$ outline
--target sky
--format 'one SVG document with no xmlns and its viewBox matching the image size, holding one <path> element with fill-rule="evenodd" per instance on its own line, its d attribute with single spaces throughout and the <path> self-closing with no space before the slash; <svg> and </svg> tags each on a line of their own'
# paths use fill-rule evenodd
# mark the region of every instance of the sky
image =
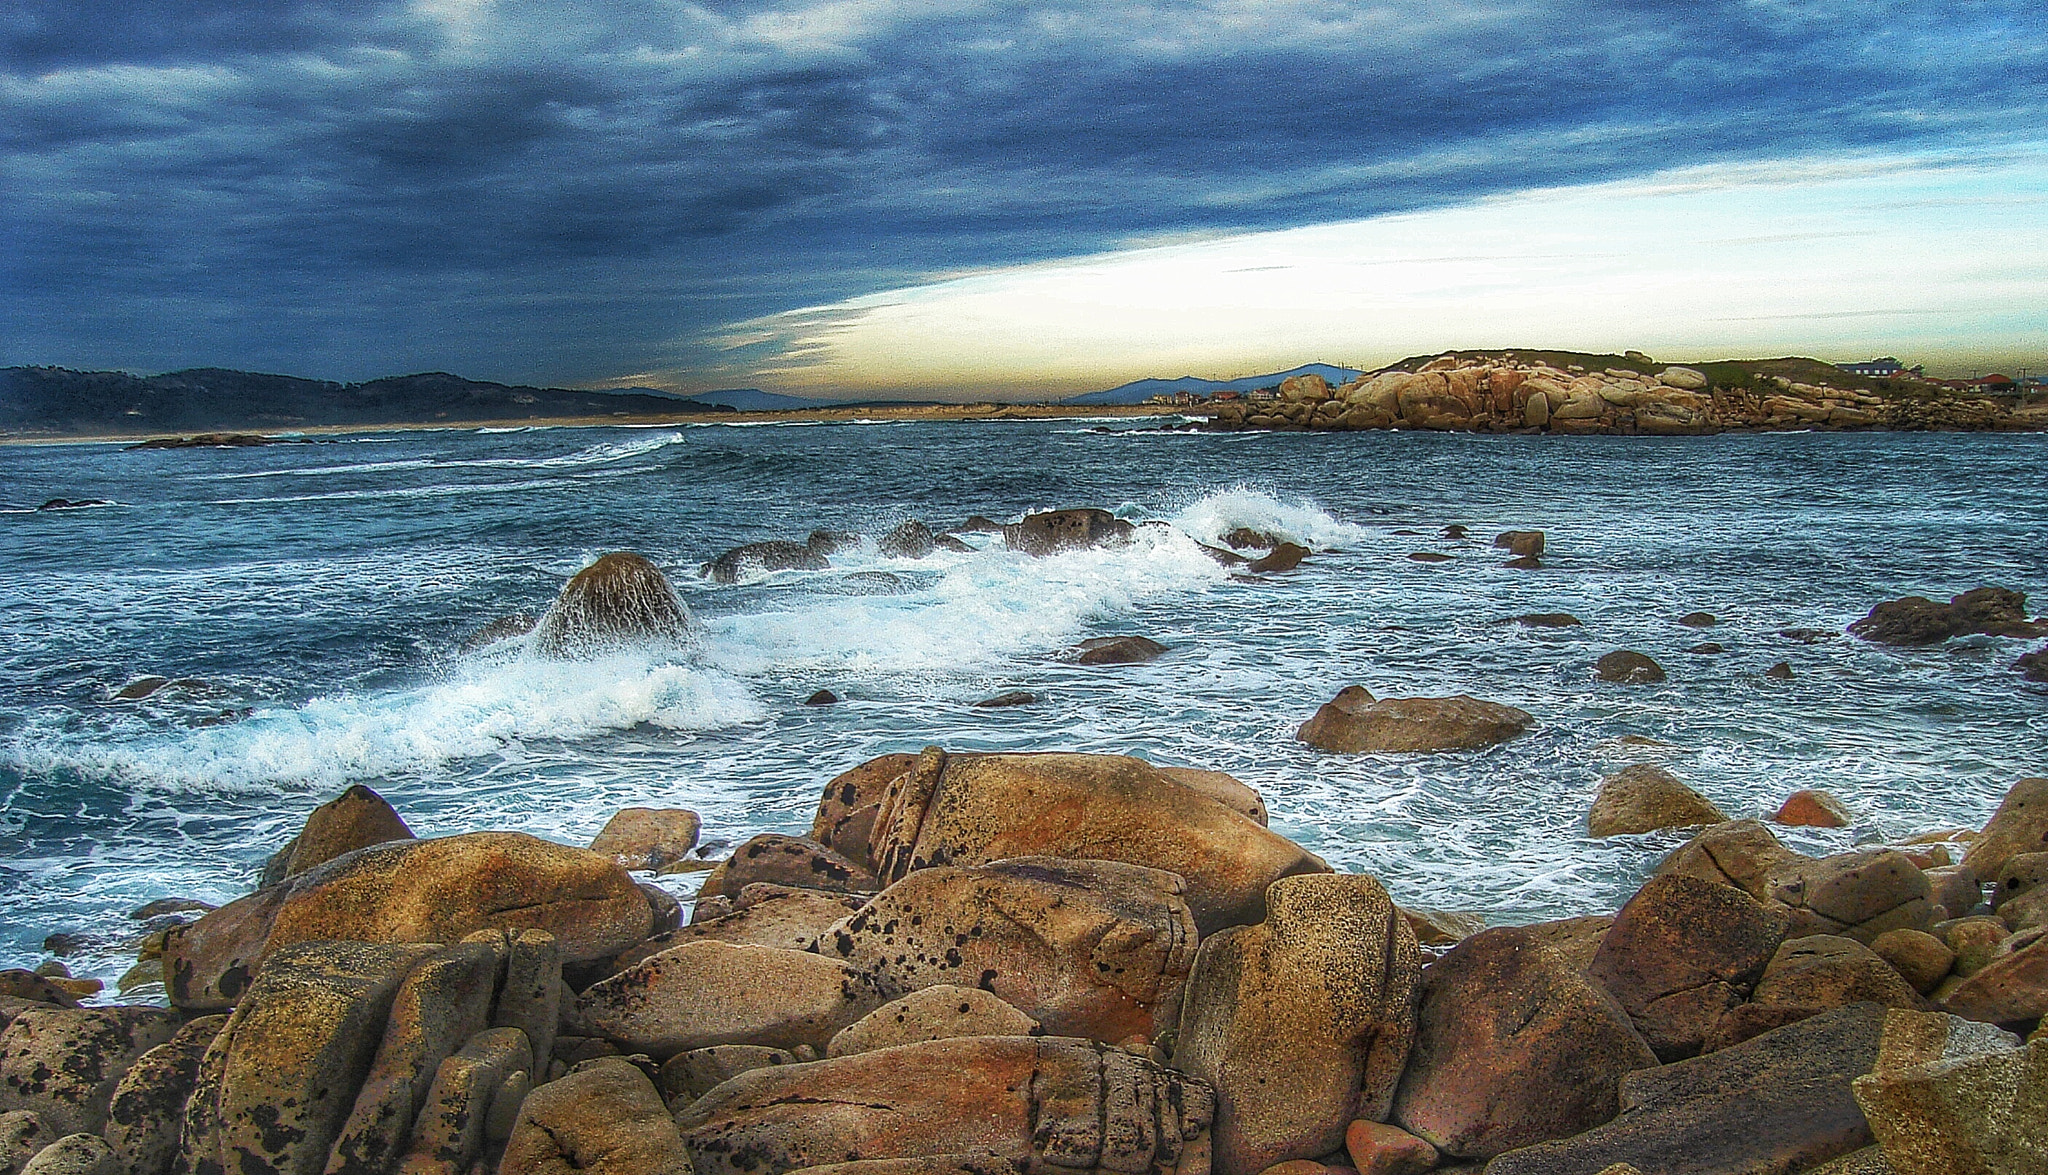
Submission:
<svg viewBox="0 0 2048 1175">
<path fill-rule="evenodd" d="M 1365 367 L 1454 348 L 1642 349 L 1669 359 L 1800 353 L 1840 362 L 1891 354 L 1947 375 L 2048 364 L 2048 12 L 2040 0 L 1592 0 L 999 4 L 918 0 L 695 4 L 655 0 L 93 0 L 23 0 L 0 8 L 0 362 L 150 372 L 210 365 L 350 380 L 428 369 L 517 383 L 703 390 L 744 385 L 828 397 L 1038 398 L 1153 376 L 1237 376 L 1316 360 Z"/>
</svg>

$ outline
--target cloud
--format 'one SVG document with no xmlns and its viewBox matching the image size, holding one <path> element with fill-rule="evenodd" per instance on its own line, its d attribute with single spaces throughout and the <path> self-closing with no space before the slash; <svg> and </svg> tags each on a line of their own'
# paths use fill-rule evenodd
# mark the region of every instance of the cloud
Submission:
<svg viewBox="0 0 2048 1175">
<path fill-rule="evenodd" d="M 1069 257 L 1133 243 L 1301 227 L 1645 174 L 1708 160 L 1727 163 L 1960 144 L 1989 150 L 2032 133 L 2048 112 L 2048 15 L 2027 2 L 1424 2 L 995 3 L 897 0 L 767 3 L 421 0 L 412 3 L 38 0 L 0 24 L 0 311 L 16 324 L 0 361 L 160 367 L 213 362 L 350 378 L 421 365 L 518 380 L 601 381 L 611 373 L 671 370 L 680 383 L 746 377 L 726 326 L 952 272 Z"/>
</svg>

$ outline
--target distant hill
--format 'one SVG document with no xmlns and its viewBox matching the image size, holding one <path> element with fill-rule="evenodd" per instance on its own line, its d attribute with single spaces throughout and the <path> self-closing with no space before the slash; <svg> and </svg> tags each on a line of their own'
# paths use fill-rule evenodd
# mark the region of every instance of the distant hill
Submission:
<svg viewBox="0 0 2048 1175">
<path fill-rule="evenodd" d="M 690 395 L 690 399 L 697 403 L 746 412 L 813 408 L 838 405 L 805 398 L 766 392 L 756 389 L 729 389 Z"/>
<path fill-rule="evenodd" d="M 373 425 L 446 421 L 541 420 L 596 416 L 632 416 L 730 412 L 731 408 L 646 390 L 615 392 L 536 388 L 470 380 L 438 371 L 348 384 L 278 375 L 203 368 L 142 377 L 119 372 L 84 372 L 48 367 L 0 368 L 0 432 L 37 435 L 151 434 L 216 431 L 282 430 L 331 425 Z"/>
<path fill-rule="evenodd" d="M 1227 390 L 1243 393 L 1276 386 L 1288 377 L 1299 374 L 1318 374 L 1336 386 L 1359 376 L 1358 370 L 1317 363 L 1309 363 L 1286 371 L 1227 380 L 1215 380 L 1183 375 L 1177 379 L 1142 379 L 1102 391 L 1071 397 L 1059 402 L 1066 404 L 1098 406 L 1134 405 L 1145 403 L 1155 395 L 1172 395 L 1183 391 L 1205 396 Z"/>
</svg>

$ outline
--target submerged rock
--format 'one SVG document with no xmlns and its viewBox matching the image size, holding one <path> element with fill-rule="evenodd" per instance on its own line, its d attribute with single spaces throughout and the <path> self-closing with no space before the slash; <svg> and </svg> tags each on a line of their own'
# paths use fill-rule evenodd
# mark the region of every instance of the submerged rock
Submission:
<svg viewBox="0 0 2048 1175">
<path fill-rule="evenodd" d="M 727 551 L 699 567 L 699 575 L 720 584 L 736 584 L 745 574 L 785 570 L 825 570 L 831 565 L 820 547 L 778 540 L 744 545 Z"/>
<path fill-rule="evenodd" d="M 2025 594 L 1997 587 L 1980 587 L 1954 596 L 1946 605 L 1915 595 L 1876 604 L 1867 616 L 1849 625 L 1848 632 L 1875 643 L 1902 646 L 1935 644 L 1958 635 L 1973 634 L 2028 637 L 2048 635 L 2048 625 L 2030 622 L 2025 613 Z"/>
<path fill-rule="evenodd" d="M 1630 650 L 1619 650 L 1605 655 L 1597 660 L 1594 670 L 1596 679 L 1605 682 L 1628 684 L 1651 684 L 1664 681 L 1666 677 L 1664 670 L 1654 659 L 1644 654 Z"/>
<path fill-rule="evenodd" d="M 1510 740 L 1525 732 L 1534 721 L 1533 716 L 1516 708 L 1463 696 L 1377 700 L 1361 686 L 1347 687 L 1297 730 L 1296 738 L 1321 750 L 1344 752 L 1433 752 L 1475 749 Z"/>
<path fill-rule="evenodd" d="M 1134 525 L 1099 508 L 1056 510 L 1027 515 L 1020 522 L 1002 526 L 1007 549 L 1041 557 L 1065 552 L 1128 542 L 1137 531 Z"/>
<path fill-rule="evenodd" d="M 1074 649 L 1075 663 L 1086 665 L 1136 664 L 1154 660 L 1168 651 L 1167 646 L 1144 636 L 1128 636 L 1092 638 L 1081 641 Z"/>
<path fill-rule="evenodd" d="M 651 641 L 681 641 L 689 629 L 689 619 L 665 575 L 654 564 L 637 554 L 620 552 L 605 555 L 572 577 L 534 629 L 534 649 L 553 658 L 590 656 L 618 646 Z"/>
</svg>

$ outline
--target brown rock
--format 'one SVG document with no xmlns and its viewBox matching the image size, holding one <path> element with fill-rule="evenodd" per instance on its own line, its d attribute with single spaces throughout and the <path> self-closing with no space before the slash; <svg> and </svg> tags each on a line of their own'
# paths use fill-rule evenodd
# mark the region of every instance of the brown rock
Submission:
<svg viewBox="0 0 2048 1175">
<path fill-rule="evenodd" d="M 1718 623 L 1717 616 L 1703 611 L 1695 611 L 1680 618 L 1677 623 L 1683 626 L 1698 628 L 1713 627 Z"/>
<path fill-rule="evenodd" d="M 1945 994 L 1943 1005 L 1949 1012 L 1975 1020 L 2000 1023 L 2022 1021 L 2048 1015 L 2048 935 L 2010 952 L 1994 956 L 1991 961 Z"/>
<path fill-rule="evenodd" d="M 1545 531 L 1509 531 L 1496 535 L 1492 545 L 1496 548 L 1509 550 L 1513 555 L 1521 557 L 1538 557 L 1543 554 L 1545 547 Z"/>
<path fill-rule="evenodd" d="M 826 930 L 866 904 L 866 896 L 754 883 L 744 888 L 731 913 L 705 919 L 677 929 L 654 935 L 614 958 L 613 969 L 623 970 L 684 942 L 709 941 L 807 951 Z M 699 903 L 700 912 L 707 908 L 707 903 Z"/>
<path fill-rule="evenodd" d="M 1185 767 L 1162 767 L 1156 768 L 1162 775 L 1204 794 L 1249 817 L 1262 826 L 1268 824 L 1268 811 L 1262 797 L 1258 791 L 1225 772 Z"/>
<path fill-rule="evenodd" d="M 1748 997 L 1783 938 L 1787 921 L 1736 888 L 1690 877 L 1671 875 L 1651 878 L 1620 911 L 1586 971 L 1613 996 L 1660 1059 L 1668 1062 L 1696 1055 L 1721 1014 Z"/>
<path fill-rule="evenodd" d="M 1588 1130 L 1617 1113 L 1621 1080 L 1628 1072 L 1657 1064 L 1655 1055 L 1632 1028 L 1625 1012 L 1605 992 L 1568 965 L 1561 954 L 1524 930 L 1495 927 L 1467 939 L 1423 972 L 1418 1037 L 1393 1106 L 1393 1121 L 1452 1156 L 1479 1158 Z"/>
<path fill-rule="evenodd" d="M 917 762 L 919 755 L 896 753 L 877 757 L 837 776 L 826 785 L 810 835 L 812 840 L 871 870 L 875 867 L 869 843 L 876 813 L 889 785 Z"/>
<path fill-rule="evenodd" d="M 1953 971 L 1960 976 L 1967 977 L 1976 973 L 1995 959 L 1999 949 L 2010 933 L 2002 921 L 1988 916 L 1970 916 L 1938 924 L 1931 930 L 1957 956 Z"/>
<path fill-rule="evenodd" d="M 1894 1011 L 1887 1017 L 1881 1052 L 1873 1071 L 1854 1080 L 1853 1091 L 1896 1175 L 1991 1175 L 2048 1170 L 2048 1039 L 2018 1047 L 2017 1038 L 1951 1017 Z"/>
<path fill-rule="evenodd" d="M 834 538 L 822 543 L 818 542 L 819 533 L 814 531 L 811 542 L 801 544 L 780 540 L 752 543 L 728 550 L 698 568 L 699 576 L 721 584 L 732 584 L 749 574 L 788 570 L 824 570 L 830 566 L 827 554 L 842 545 Z"/>
<path fill-rule="evenodd" d="M 1039 1035 L 1041 1031 L 1039 1023 L 986 990 L 943 984 L 918 990 L 883 1005 L 832 1037 L 825 1054 L 833 1058 L 924 1041 L 958 1037 Z"/>
<path fill-rule="evenodd" d="M 1760 1008 L 1799 1009 L 1807 1014 L 1860 1002 L 1873 1002 L 1886 1007 L 1925 1008 L 1927 1004 L 1892 966 L 1862 943 L 1838 936 L 1816 935 L 1786 940 L 1775 952 L 1753 992 L 1752 1002 Z"/>
<path fill-rule="evenodd" d="M 635 553 L 607 553 L 569 579 L 534 630 L 534 649 L 551 657 L 587 657 L 621 645 L 653 641 L 679 641 L 686 637 L 690 621 L 666 577 L 653 563 Z"/>
<path fill-rule="evenodd" d="M 10 1175 L 17 1175 L 21 1168 L 38 1153 L 57 1139 L 57 1134 L 45 1125 L 39 1116 L 30 1111 L 15 1110 L 0 1113 L 0 1171 Z"/>
<path fill-rule="evenodd" d="M 938 864 L 970 865 L 1010 858 L 1041 856 L 1117 861 L 1176 872 L 1186 879 L 1186 900 L 1202 932 L 1260 919 L 1265 888 L 1281 876 L 1328 870 L 1320 859 L 1208 793 L 1133 757 L 1084 754 L 951 754 L 929 747 L 914 766 L 890 783 L 870 839 L 883 882 L 899 881 L 916 869 Z"/>
<path fill-rule="evenodd" d="M 1603 655 L 1595 664 L 1595 676 L 1599 681 L 1626 684 L 1651 684 L 1666 680 L 1664 671 L 1655 660 L 1644 654 L 1629 650 L 1621 650 Z"/>
<path fill-rule="evenodd" d="M 1949 974 L 1956 956 L 1942 940 L 1927 932 L 1904 928 L 1887 931 L 1877 936 L 1871 943 L 1871 950 L 1892 966 L 1919 993 L 1926 996 Z"/>
<path fill-rule="evenodd" d="M 1826 791 L 1813 789 L 1803 789 L 1792 793 L 1772 818 L 1776 823 L 1795 826 L 1830 828 L 1848 827 L 1853 821 L 1852 816 L 1839 800 Z"/>
<path fill-rule="evenodd" d="M 1605 778 L 1588 814 L 1588 831 L 1596 837 L 1636 834 L 1674 827 L 1723 824 L 1727 819 L 1718 808 L 1665 769 L 1651 764 L 1633 764 Z"/>
<path fill-rule="evenodd" d="M 1923 872 L 1929 882 L 1935 905 L 1940 908 L 1938 913 L 1948 919 L 1963 918 L 1975 913 L 1984 902 L 1982 884 L 1968 866 L 1956 865 L 1947 867 L 1924 868 Z"/>
<path fill-rule="evenodd" d="M 1866 944 L 1885 931 L 1896 928 L 1925 929 L 1934 921 L 1932 890 L 1924 874 L 1902 854 L 1892 849 L 1873 852 L 1854 851 L 1791 865 L 1770 876 L 1770 898 L 1792 908 L 1794 919 L 1791 934 L 1840 934 Z"/>
<path fill-rule="evenodd" d="M 1148 1039 L 1173 1021 L 1195 952 L 1196 932 L 1178 875 L 1110 861 L 1025 857 L 968 867 L 941 866 L 917 870 L 821 936 L 817 949 L 825 956 L 848 963 L 878 989 L 894 995 L 941 983 L 980 987 L 1005 1000 L 1053 1033 L 1117 1042 L 1135 1037 Z"/>
<path fill-rule="evenodd" d="M 559 941 L 545 931 L 527 929 L 507 934 L 505 973 L 491 1022 L 494 1027 L 519 1027 L 525 1034 L 541 1068 L 551 1054 L 559 1022 L 563 992 L 562 971 L 563 957 Z M 536 1073 L 536 1084 L 544 1075 Z"/>
<path fill-rule="evenodd" d="M 806 952 L 696 940 L 673 947 L 587 988 L 576 1000 L 577 1022 L 625 1049 L 662 1059 L 686 1050 L 736 1043 L 823 1050 L 832 1036 L 884 1002 L 889 995 L 869 977 L 842 962 Z"/>
<path fill-rule="evenodd" d="M 1310 553 L 1307 548 L 1293 543 L 1283 542 L 1274 547 L 1268 554 L 1247 564 L 1246 571 L 1258 574 L 1279 573 L 1294 570 Z"/>
<path fill-rule="evenodd" d="M 163 978 L 171 1005 L 186 1013 L 218 1011 L 232 1007 L 253 981 L 277 911 L 292 892 L 292 882 L 265 888 L 232 902 L 167 932 L 162 950 Z"/>
<path fill-rule="evenodd" d="M 623 1059 L 603 1060 L 533 1090 L 523 1103 L 498 1168 L 499 1175 L 692 1175 L 692 1167 L 674 1122 L 652 1083 L 638 1067 Z"/>
<path fill-rule="evenodd" d="M 1764 677 L 1775 680 L 1792 680 L 1795 674 L 1788 663 L 1781 661 L 1774 664 L 1765 670 Z"/>
<path fill-rule="evenodd" d="M 169 1041 L 179 1026 L 178 1018 L 163 1009 L 140 1007 L 76 1008 L 33 1005 L 20 1009 L 0 1037 L 0 1112 L 23 1110 L 35 1113 L 51 1134 L 98 1133 L 106 1126 L 109 1104 L 123 1076 L 146 1052 Z"/>
<path fill-rule="evenodd" d="M 77 997 L 54 984 L 50 978 L 25 969 L 10 969 L 0 972 L 0 999 L 12 999 L 63 1007 L 76 1007 L 80 1004 Z"/>
<path fill-rule="evenodd" d="M 1972 633 L 2012 636 L 2042 636 L 2043 627 L 2029 622 L 2025 614 L 2025 594 L 2000 588 L 1982 587 L 1954 596 L 1946 606 L 1916 595 L 1880 603 L 1864 618 L 1849 625 L 1848 631 L 1871 642 L 1899 646 L 1912 646 L 1938 643 L 1954 636 Z"/>
<path fill-rule="evenodd" d="M 1166 645 L 1142 636 L 1122 636 L 1118 637 L 1091 638 L 1080 642 L 1073 651 L 1075 663 L 1085 665 L 1110 665 L 1143 663 L 1156 659 L 1169 650 Z"/>
<path fill-rule="evenodd" d="M 1470 912 L 1435 910 L 1416 907 L 1401 907 L 1400 911 L 1421 946 L 1451 946 L 1486 927 L 1484 915 Z"/>
<path fill-rule="evenodd" d="M 524 1098 L 529 1090 L 534 1057 L 525 1034 L 517 1028 L 495 1028 L 477 1034 L 441 1062 L 433 1072 L 405 1154 L 396 1169 L 404 1175 L 466 1175 L 486 1153 L 486 1128 L 498 1101 L 510 1097 Z M 516 1110 L 504 1111 L 512 1123 L 506 1132 L 516 1128 Z"/>
<path fill-rule="evenodd" d="M 1994 911 L 1999 910 L 2009 902 L 2048 884 L 2048 851 L 2019 853 L 2010 856 L 1992 877 L 1991 905 Z"/>
<path fill-rule="evenodd" d="M 1662 861 L 1655 872 L 1659 875 L 1676 873 L 1735 886 L 1761 900 L 1768 898 L 1771 877 L 1810 860 L 1784 846 L 1759 820 L 1740 820 L 1715 825 L 1705 829 Z"/>
<path fill-rule="evenodd" d="M 104 1136 L 127 1175 L 167 1175 L 178 1151 L 186 1104 L 195 1087 L 202 1056 L 227 1019 L 223 1016 L 207 1016 L 186 1023 L 169 1041 L 147 1051 L 131 1066 L 115 1088 L 109 1104 Z"/>
<path fill-rule="evenodd" d="M 935 548 L 935 536 L 928 526 L 914 519 L 901 523 L 878 540 L 878 552 L 885 557 L 917 560 L 929 556 Z"/>
<path fill-rule="evenodd" d="M 1204 941 L 1187 988 L 1173 1060 L 1175 1067 L 1210 1084 L 1217 1094 L 1213 1162 L 1220 1175 L 1251 1175 L 1280 1160 L 1326 1154 L 1344 1143 L 1346 1127 L 1357 1118 L 1384 1119 L 1414 1036 L 1413 994 L 1420 970 L 1419 950 L 1406 923 L 1378 883 L 1369 877 L 1335 874 L 1285 878 L 1268 890 L 1268 916 L 1261 925 L 1229 928 Z"/>
<path fill-rule="evenodd" d="M 1135 526 L 1101 509 L 1063 509 L 1027 515 L 1019 523 L 1004 525 L 1003 530 L 1006 548 L 1037 557 L 1128 542 L 1135 533 Z"/>
<path fill-rule="evenodd" d="M 1977 840 L 1971 844 L 1961 863 L 1980 878 L 1995 878 L 2009 858 L 2017 854 L 2048 850 L 2048 778 L 2036 777 L 2020 780 L 2011 788 Z"/>
<path fill-rule="evenodd" d="M 696 812 L 685 809 L 660 809 L 629 807 L 614 814 L 589 846 L 592 852 L 612 857 L 628 870 L 650 870 L 659 873 L 675 872 L 670 866 L 685 859 L 697 843 L 701 822 Z"/>
<path fill-rule="evenodd" d="M 59 1138 L 33 1156 L 22 1168 L 22 1175 L 124 1175 L 109 1144 L 99 1136 L 85 1133 L 76 1133 Z"/>
<path fill-rule="evenodd" d="M 1346 1133 L 1346 1150 L 1352 1158 L 1359 1175 L 1419 1175 L 1436 1167 L 1439 1157 L 1435 1149 L 1424 1140 L 1390 1125 L 1368 1120 L 1360 1120 L 1352 1123 Z"/>
<path fill-rule="evenodd" d="M 205 1055 L 186 1112 L 178 1170 L 198 1173 L 268 1171 L 283 1175 L 319 1175 L 375 1055 L 392 999 L 413 967 L 436 948 L 427 945 L 348 942 L 302 942 L 275 951 Z"/>
<path fill-rule="evenodd" d="M 882 887 L 873 873 L 863 865 L 807 838 L 763 833 L 748 840 L 707 876 L 700 890 L 700 895 L 738 897 L 747 884 L 764 883 L 844 893 L 872 892 Z"/>
<path fill-rule="evenodd" d="M 355 784 L 335 799 L 314 809 L 300 832 L 268 861 L 260 884 L 267 886 L 297 875 L 355 849 L 394 840 L 413 840 L 413 832 L 384 799 L 368 787 Z"/>
<path fill-rule="evenodd" d="M 1533 725 L 1533 716 L 1522 710 L 1461 695 L 1447 698 L 1375 699 L 1361 687 L 1347 687 L 1297 730 L 1296 738 L 1321 750 L 1341 752 L 1429 752 L 1477 749 L 1513 739 Z"/>
<path fill-rule="evenodd" d="M 792 1051 L 764 1046 L 735 1044 L 714 1046 L 679 1053 L 663 1064 L 657 1084 L 673 1109 L 679 1109 L 728 1080 L 750 1070 L 767 1066 L 799 1063 L 797 1057 Z"/>
<path fill-rule="evenodd" d="M 1212 1107 L 1207 1087 L 1161 1066 L 1104 1045 L 1070 1038 L 981 1037 L 939 1040 L 809 1063 L 750 1070 L 709 1092 L 675 1118 L 698 1175 L 756 1175 L 833 1164 L 990 1152 L 1032 1171 L 1151 1172 L 1160 1175 L 1200 1175 L 1208 1170 L 1208 1128 Z"/>
</svg>

